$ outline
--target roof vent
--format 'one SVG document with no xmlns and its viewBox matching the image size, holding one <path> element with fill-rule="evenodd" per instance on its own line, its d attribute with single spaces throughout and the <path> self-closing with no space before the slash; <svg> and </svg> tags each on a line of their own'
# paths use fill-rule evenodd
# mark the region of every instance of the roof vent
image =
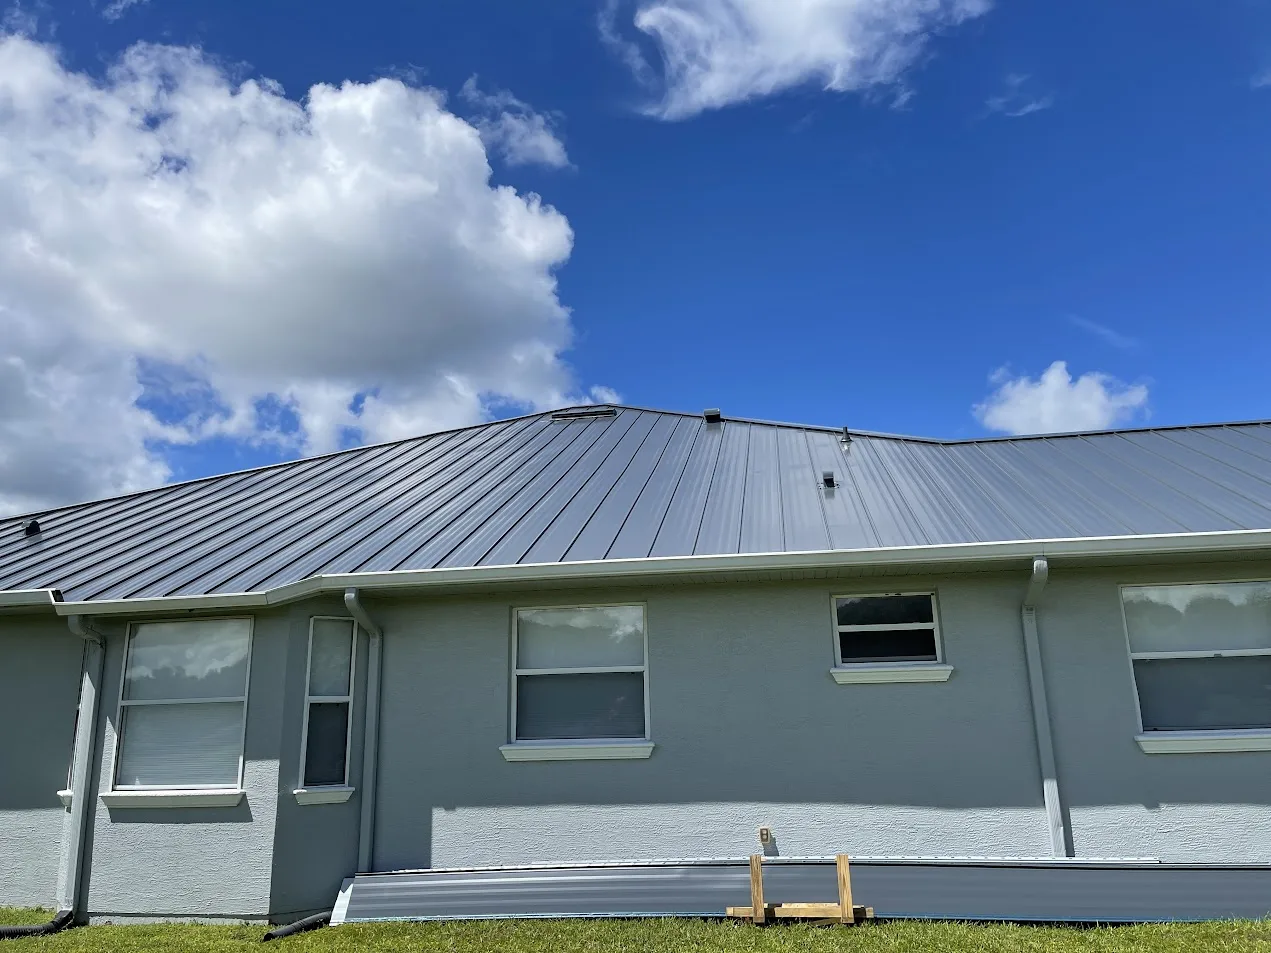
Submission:
<svg viewBox="0 0 1271 953">
<path fill-rule="evenodd" d="M 830 470 L 823 471 L 822 478 L 823 486 L 828 489 L 832 489 L 836 487 L 836 479 L 834 471 Z"/>
<path fill-rule="evenodd" d="M 850 444 L 852 440 L 851 434 L 849 428 L 845 425 L 842 430 L 842 442 L 845 444 Z"/>
<path fill-rule="evenodd" d="M 617 412 L 615 408 L 607 406 L 586 406 L 555 411 L 551 415 L 551 420 L 562 420 L 585 419 L 612 417 L 616 416 Z"/>
<path fill-rule="evenodd" d="M 35 518 L 21 522 L 21 527 L 24 536 L 29 537 L 39 534 L 41 531 L 41 527 L 37 519 L 33 519 Z"/>
<path fill-rule="evenodd" d="M 720 423 L 722 420 L 722 411 L 718 408 L 708 408 L 703 411 L 703 416 L 707 423 Z"/>
</svg>

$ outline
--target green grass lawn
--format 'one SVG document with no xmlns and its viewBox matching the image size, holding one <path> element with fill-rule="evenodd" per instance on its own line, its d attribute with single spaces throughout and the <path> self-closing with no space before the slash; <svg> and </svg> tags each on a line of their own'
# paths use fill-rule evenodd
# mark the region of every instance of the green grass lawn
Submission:
<svg viewBox="0 0 1271 953">
<path fill-rule="evenodd" d="M 876 923 L 853 927 L 771 926 L 759 928 L 733 921 L 653 920 L 488 921 L 484 922 L 361 924 L 327 928 L 260 945 L 265 927 L 158 924 L 77 928 L 51 937 L 4 941 L 3 953 L 76 953 L 159 953 L 164 950 L 221 953 L 247 950 L 301 953 L 531 953 L 746 953 L 819 953 L 833 951 L 869 953 L 1033 953 L 1152 951 L 1158 953 L 1271 953 L 1271 922 L 1176 924 L 1088 929 L 909 922 Z M 0 910 L 0 923 L 44 922 L 47 912 Z"/>
</svg>

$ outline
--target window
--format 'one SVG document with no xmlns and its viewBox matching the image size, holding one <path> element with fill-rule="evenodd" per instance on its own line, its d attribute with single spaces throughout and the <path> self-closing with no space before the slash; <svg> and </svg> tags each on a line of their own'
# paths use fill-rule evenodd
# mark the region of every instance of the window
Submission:
<svg viewBox="0 0 1271 953">
<path fill-rule="evenodd" d="M 303 734 L 300 778 L 304 789 L 323 786 L 346 786 L 348 781 L 348 761 L 356 624 L 350 618 L 311 618 L 307 671 L 306 715 Z"/>
<path fill-rule="evenodd" d="M 135 624 L 129 633 L 121 691 L 118 757 L 115 766 L 115 789 L 236 789 L 240 786 L 251 642 L 251 619 L 207 620 Z"/>
<path fill-rule="evenodd" d="M 1145 733 L 1179 731 L 1236 731 L 1271 728 L 1271 582 L 1233 583 L 1122 587 L 1122 602 L 1142 725 Z"/>
<path fill-rule="evenodd" d="M 941 663 L 937 619 L 933 593 L 903 593 L 835 597 L 833 601 L 834 616 L 835 662 L 830 674 L 838 684 L 946 681 L 952 673 L 952 666 Z"/>
<path fill-rule="evenodd" d="M 513 725 L 513 742 L 647 741 L 646 650 L 644 610 L 640 605 L 522 609 L 515 614 Z"/>
<path fill-rule="evenodd" d="M 894 595 L 842 597 L 835 599 L 838 640 L 839 663 L 843 665 L 876 662 L 938 662 L 935 615 L 932 594 L 898 594 Z"/>
</svg>

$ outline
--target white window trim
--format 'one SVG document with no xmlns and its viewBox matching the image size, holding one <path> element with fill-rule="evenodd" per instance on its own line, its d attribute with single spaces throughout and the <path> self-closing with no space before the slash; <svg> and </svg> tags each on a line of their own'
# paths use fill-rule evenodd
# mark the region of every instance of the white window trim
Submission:
<svg viewBox="0 0 1271 953">
<path fill-rule="evenodd" d="M 1125 605 L 1124 590 L 1128 588 L 1161 587 L 1200 585 L 1235 585 L 1254 582 L 1266 583 L 1267 579 L 1220 579 L 1216 580 L 1190 580 L 1182 582 L 1147 582 L 1123 583 L 1117 586 L 1126 647 L 1130 662 L 1129 668 L 1130 682 L 1139 732 L 1135 736 L 1135 741 L 1144 753 L 1153 754 L 1176 753 L 1205 753 L 1271 751 L 1271 728 L 1232 729 L 1228 728 L 1181 730 L 1161 729 L 1149 730 L 1144 727 L 1134 665 L 1134 661 L 1179 658 L 1247 657 L 1271 655 L 1271 649 L 1252 649 L 1134 653 L 1130 640 Z"/>
<path fill-rule="evenodd" d="M 526 741 L 507 744 L 499 747 L 504 759 L 510 762 L 557 760 L 601 760 L 646 759 L 650 757 L 654 747 L 653 742 L 636 740 L 628 741 L 614 740 L 607 742 L 593 741 L 571 742 L 542 742 Z"/>
<path fill-rule="evenodd" d="M 937 592 L 933 590 L 857 593 L 835 593 L 830 596 L 832 656 L 831 676 L 838 685 L 865 684 L 941 682 L 948 681 L 953 671 L 953 666 L 945 662 Z M 847 632 L 922 630 L 932 629 L 936 660 L 899 660 L 856 662 L 842 662 L 840 636 Z M 883 598 L 900 596 L 926 596 L 931 599 L 932 623 L 917 623 L 842 625 L 838 624 L 838 600 L 846 599 Z"/>
<path fill-rule="evenodd" d="M 510 741 L 499 748 L 506 761 L 589 760 L 640 759 L 649 757 L 652 751 L 649 693 L 649 640 L 647 602 L 630 602 L 513 606 L 511 624 L 510 707 L 509 711 Z M 614 738 L 543 740 L 517 740 L 517 690 L 520 677 L 553 674 L 605 674 L 637 671 L 643 675 L 645 738 L 619 739 Z M 627 607 L 638 606 L 642 611 L 644 660 L 642 666 L 612 666 L 532 669 L 518 667 L 518 632 L 520 611 Z"/>
<path fill-rule="evenodd" d="M 1210 729 L 1193 731 L 1169 730 L 1145 732 L 1135 736 L 1135 741 L 1144 752 L 1149 754 L 1168 753 L 1233 752 L 1271 751 L 1271 729 L 1249 729 L 1233 730 Z"/>
<path fill-rule="evenodd" d="M 949 679 L 953 671 L 953 665 L 937 662 L 920 662 L 898 663 L 888 662 L 884 663 L 855 663 L 851 667 L 843 666 L 833 668 L 829 671 L 837 684 L 912 683 L 929 682 L 943 682 Z"/>
<path fill-rule="evenodd" d="M 360 627 L 352 618 L 345 616 L 312 616 L 309 623 L 305 676 L 305 696 L 298 779 L 299 786 L 292 792 L 299 804 L 343 803 L 348 800 L 355 789 L 349 786 L 357 650 Z M 338 784 L 306 786 L 305 781 L 310 704 L 322 702 L 335 703 L 347 703 L 346 744 L 344 763 L 344 780 Z M 314 696 L 309 694 L 313 644 L 314 623 L 321 620 L 346 622 L 353 626 L 350 651 L 348 694 L 344 696 Z"/>
<path fill-rule="evenodd" d="M 355 791 L 354 787 L 346 785 L 324 785 L 295 789 L 292 793 L 299 805 L 333 804 L 346 803 Z"/>
<path fill-rule="evenodd" d="M 150 619 L 128 624 L 120 670 L 117 705 L 118 723 L 114 741 L 113 762 L 110 767 L 111 789 L 98 795 L 108 807 L 174 807 L 233 806 L 241 801 L 243 794 L 243 775 L 245 763 L 245 741 L 251 681 L 251 669 L 254 646 L 254 616 L 212 616 Z M 234 783 L 227 785 L 118 785 L 117 773 L 125 738 L 124 708 L 148 705 L 202 704 L 233 701 L 242 703 L 242 711 L 237 778 Z M 171 700 L 128 700 L 124 698 L 130 649 L 136 628 L 144 624 L 210 621 L 246 621 L 248 625 L 248 652 L 243 696 Z"/>
<path fill-rule="evenodd" d="M 140 809 L 159 808 L 230 807 L 241 804 L 245 791 L 239 788 L 234 790 L 214 789 L 129 789 L 106 792 L 99 795 L 101 801 L 109 808 L 136 808 Z"/>
</svg>

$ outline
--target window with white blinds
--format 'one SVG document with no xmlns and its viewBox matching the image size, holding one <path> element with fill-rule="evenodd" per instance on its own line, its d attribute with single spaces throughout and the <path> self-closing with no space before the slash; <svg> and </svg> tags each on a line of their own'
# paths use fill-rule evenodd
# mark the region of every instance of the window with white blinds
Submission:
<svg viewBox="0 0 1271 953">
<path fill-rule="evenodd" d="M 303 736 L 300 778 L 304 788 L 347 784 L 356 625 L 350 618 L 311 618 L 307 674 L 306 715 Z"/>
<path fill-rule="evenodd" d="M 251 647 L 251 620 L 239 618 L 133 624 L 128 635 L 121 692 L 114 789 L 234 789 L 240 786 Z"/>
<path fill-rule="evenodd" d="M 647 739 L 646 645 L 644 609 L 641 605 L 519 609 L 516 614 L 512 739 L 518 742 L 570 741 L 620 739 Z"/>
</svg>

